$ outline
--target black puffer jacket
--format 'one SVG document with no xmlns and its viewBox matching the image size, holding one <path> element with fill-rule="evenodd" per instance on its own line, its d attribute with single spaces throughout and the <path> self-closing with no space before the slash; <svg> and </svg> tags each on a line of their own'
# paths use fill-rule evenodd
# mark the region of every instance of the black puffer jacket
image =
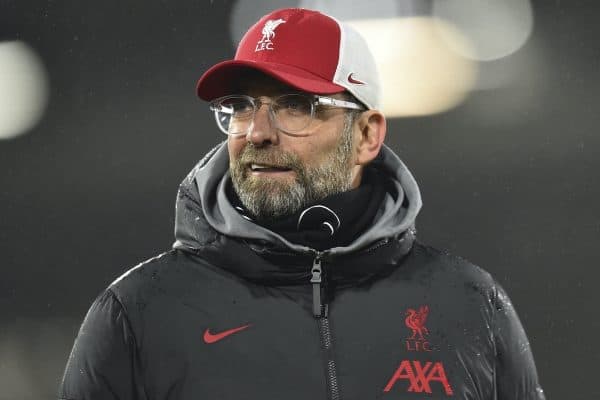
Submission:
<svg viewBox="0 0 600 400">
<path fill-rule="evenodd" d="M 62 399 L 412 399 L 544 399 L 525 332 L 508 297 L 489 274 L 466 261 L 416 242 L 413 223 L 421 205 L 418 188 L 409 172 L 392 151 L 385 147 L 381 159 L 372 166 L 394 183 L 372 227 L 349 246 L 320 252 L 285 241 L 282 237 L 242 218 L 224 198 L 224 186 L 228 179 L 226 149 L 221 145 L 201 162 L 182 183 L 178 197 L 175 249 L 136 266 L 108 287 L 95 301 L 85 318 L 70 357 L 59 392 Z"/>
</svg>

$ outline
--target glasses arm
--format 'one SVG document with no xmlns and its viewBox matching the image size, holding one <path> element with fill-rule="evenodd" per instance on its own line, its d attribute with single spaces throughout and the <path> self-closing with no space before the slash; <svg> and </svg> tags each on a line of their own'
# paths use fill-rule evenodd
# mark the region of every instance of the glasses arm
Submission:
<svg viewBox="0 0 600 400">
<path fill-rule="evenodd" d="M 331 106 L 350 109 L 360 110 L 364 110 L 364 107 L 356 103 L 343 100 L 336 99 L 328 97 L 319 96 L 315 96 L 315 98 L 317 105 L 322 105 Z"/>
<path fill-rule="evenodd" d="M 234 109 L 231 107 L 227 107 L 223 105 L 210 105 L 209 107 L 211 111 L 216 112 L 220 112 L 232 115 L 234 114 Z"/>
</svg>

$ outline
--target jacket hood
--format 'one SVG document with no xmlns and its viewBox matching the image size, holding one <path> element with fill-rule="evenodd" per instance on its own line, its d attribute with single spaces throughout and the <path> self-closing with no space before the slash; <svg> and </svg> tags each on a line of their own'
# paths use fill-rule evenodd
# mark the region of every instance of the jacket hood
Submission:
<svg viewBox="0 0 600 400">
<path fill-rule="evenodd" d="M 183 181 L 179 188 L 176 205 L 175 238 L 174 248 L 193 251 L 199 250 L 213 242 L 221 235 L 271 247 L 282 248 L 288 251 L 306 253 L 315 253 L 313 249 L 290 242 L 278 234 L 247 219 L 239 213 L 229 201 L 226 194 L 226 185 L 230 179 L 229 170 L 229 158 L 226 141 L 211 150 L 192 170 Z M 409 230 L 414 235 L 415 219 L 422 205 L 421 197 L 417 183 L 408 169 L 395 153 L 384 144 L 379 155 L 368 167 L 378 169 L 390 182 L 388 191 L 376 216 L 374 224 L 347 246 L 332 248 L 321 253 L 331 255 L 341 255 L 365 248 L 383 239 L 398 237 Z"/>
</svg>

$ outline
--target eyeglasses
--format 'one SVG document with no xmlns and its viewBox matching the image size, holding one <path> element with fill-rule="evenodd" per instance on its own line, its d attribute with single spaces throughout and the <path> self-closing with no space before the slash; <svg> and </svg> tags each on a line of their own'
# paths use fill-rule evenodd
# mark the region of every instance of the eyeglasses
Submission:
<svg viewBox="0 0 600 400">
<path fill-rule="evenodd" d="M 285 94 L 266 102 L 260 98 L 255 98 L 244 95 L 230 95 L 213 100 L 210 104 L 210 109 L 214 112 L 217 125 L 222 132 L 229 136 L 246 135 L 252 128 L 255 115 L 262 105 L 269 105 L 269 118 L 276 128 L 287 134 L 294 136 L 303 136 L 298 133 L 308 127 L 313 120 L 317 106 L 322 106 L 360 110 L 365 110 L 361 105 L 347 101 L 315 95 L 293 94 Z"/>
</svg>

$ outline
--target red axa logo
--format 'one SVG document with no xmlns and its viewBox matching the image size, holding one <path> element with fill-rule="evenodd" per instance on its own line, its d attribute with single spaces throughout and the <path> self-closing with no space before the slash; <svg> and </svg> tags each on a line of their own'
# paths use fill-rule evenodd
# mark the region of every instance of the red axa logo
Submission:
<svg viewBox="0 0 600 400">
<path fill-rule="evenodd" d="M 408 392 L 432 394 L 432 382 L 434 388 L 441 386 L 447 396 L 453 396 L 453 391 L 449 383 L 442 362 L 430 362 L 428 361 L 423 364 L 419 361 L 403 360 L 385 387 L 383 392 L 389 392 L 398 384 L 403 388 L 407 388 Z"/>
<path fill-rule="evenodd" d="M 430 344 L 426 337 L 430 333 L 425 325 L 429 311 L 429 306 L 423 305 L 417 310 L 410 308 L 406 311 L 405 325 L 412 331 L 412 335 L 406 339 L 406 346 L 408 351 L 433 351 Z"/>
</svg>

